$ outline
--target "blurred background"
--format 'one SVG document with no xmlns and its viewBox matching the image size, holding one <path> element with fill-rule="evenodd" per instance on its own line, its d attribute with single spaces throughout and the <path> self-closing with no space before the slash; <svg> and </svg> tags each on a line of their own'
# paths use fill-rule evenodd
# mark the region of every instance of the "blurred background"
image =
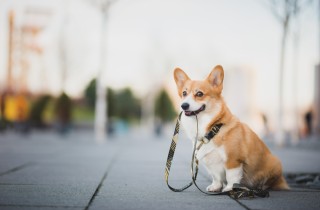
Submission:
<svg viewBox="0 0 320 210">
<path fill-rule="evenodd" d="M 173 132 L 174 121 L 179 111 L 179 99 L 173 77 L 173 68 L 180 66 L 192 79 L 204 79 L 215 65 L 221 64 L 225 70 L 224 97 L 232 112 L 249 125 L 265 140 L 279 146 L 296 144 L 302 141 L 315 141 L 319 139 L 320 123 L 320 1 L 314 0 L 241 0 L 219 1 L 215 0 L 24 0 L 0 0 L 0 103 L 1 107 L 0 122 L 0 139 L 6 132 L 26 134 L 39 131 L 53 131 L 63 135 L 81 130 L 94 131 L 96 141 L 103 142 L 116 135 L 136 133 L 160 136 Z"/>
</svg>

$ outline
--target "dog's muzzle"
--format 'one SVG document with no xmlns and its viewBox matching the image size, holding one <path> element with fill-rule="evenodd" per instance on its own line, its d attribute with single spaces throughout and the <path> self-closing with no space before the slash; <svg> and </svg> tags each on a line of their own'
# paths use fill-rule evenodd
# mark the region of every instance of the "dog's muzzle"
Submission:
<svg viewBox="0 0 320 210">
<path fill-rule="evenodd" d="M 198 110 L 194 111 L 190 111 L 184 110 L 185 115 L 188 116 L 196 115 L 200 113 L 200 112 L 205 110 L 205 105 L 202 105 Z"/>
</svg>

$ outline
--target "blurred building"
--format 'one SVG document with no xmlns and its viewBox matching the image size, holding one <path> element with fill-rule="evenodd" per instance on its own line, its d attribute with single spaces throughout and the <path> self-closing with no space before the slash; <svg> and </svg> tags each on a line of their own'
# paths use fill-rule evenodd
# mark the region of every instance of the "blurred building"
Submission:
<svg viewBox="0 0 320 210">
<path fill-rule="evenodd" d="M 21 10 L 16 10 L 12 9 L 8 11 L 7 18 L 8 25 L 7 41 L 7 57 L 6 80 L 0 91 L 1 97 L 1 112 L 2 118 L 10 121 L 17 122 L 26 120 L 29 112 L 28 96 L 29 90 L 29 85 L 30 71 L 41 64 L 43 49 L 39 41 L 39 35 L 43 29 L 47 22 L 49 13 L 45 10 L 40 10 L 28 8 Z M 42 91 L 46 90 L 46 86 L 43 86 Z M 45 84 L 43 78 L 39 79 Z"/>
<path fill-rule="evenodd" d="M 238 117 L 241 121 L 246 123 L 253 129 L 257 132 L 261 134 L 262 128 L 260 113 L 257 107 L 256 96 L 255 88 L 256 89 L 255 83 L 256 79 L 255 72 L 252 68 L 244 66 L 237 66 L 239 67 L 229 68 L 225 71 L 224 83 L 224 87 L 223 94 L 226 102 L 232 113 Z"/>
<path fill-rule="evenodd" d="M 28 7 L 21 10 L 9 10 L 7 17 L 8 24 L 7 45 L 7 51 L 8 55 L 7 60 L 7 72 L 6 87 L 1 87 L 3 88 L 21 92 L 29 92 L 30 74 L 36 69 L 40 69 L 40 77 L 43 77 L 44 70 L 42 65 L 43 61 L 43 47 L 40 40 L 42 31 L 47 24 L 50 16 L 50 11 L 46 9 L 43 9 Z M 41 79 L 43 82 L 42 92 L 46 87 L 45 80 Z"/>
</svg>

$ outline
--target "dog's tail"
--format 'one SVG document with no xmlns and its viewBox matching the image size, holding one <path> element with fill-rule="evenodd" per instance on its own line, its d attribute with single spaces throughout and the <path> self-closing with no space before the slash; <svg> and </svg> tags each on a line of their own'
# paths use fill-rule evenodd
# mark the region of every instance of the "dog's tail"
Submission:
<svg viewBox="0 0 320 210">
<path fill-rule="evenodd" d="M 272 188 L 274 190 L 289 190 L 290 188 L 285 179 L 285 178 L 281 175 L 273 185 Z"/>
</svg>

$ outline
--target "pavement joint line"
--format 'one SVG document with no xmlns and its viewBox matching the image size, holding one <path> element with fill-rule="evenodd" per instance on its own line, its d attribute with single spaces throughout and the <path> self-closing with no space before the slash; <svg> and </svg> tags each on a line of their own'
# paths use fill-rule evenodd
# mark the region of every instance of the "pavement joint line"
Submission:
<svg viewBox="0 0 320 210">
<path fill-rule="evenodd" d="M 14 186 L 53 186 L 51 185 L 58 186 L 64 186 L 66 185 L 62 183 L 58 184 L 45 184 L 41 183 L 41 184 L 36 183 L 32 184 L 33 183 L 28 184 L 24 183 L 0 183 L 0 187 L 1 185 L 4 186 L 6 185 L 11 186 L 9 185 Z M 70 184 L 71 186 L 75 184 Z"/>
<path fill-rule="evenodd" d="M 103 183 L 107 176 L 108 172 L 108 169 L 104 174 L 100 182 L 91 198 L 88 204 L 85 208 L 84 210 L 88 210 L 90 206 L 93 202 L 95 198 L 100 190 L 100 187 L 101 189 Z"/>
<path fill-rule="evenodd" d="M 120 150 L 119 152 L 115 154 L 111 160 L 111 162 L 107 168 L 107 169 L 98 185 L 95 191 L 87 205 L 84 209 L 84 210 L 88 210 L 91 205 L 93 202 L 95 198 L 99 192 L 101 187 L 102 187 L 103 183 L 107 177 L 108 174 L 115 163 L 118 157 L 121 152 Z"/>
<path fill-rule="evenodd" d="M 11 204 L 0 204 L 0 207 L 29 207 L 44 208 L 81 208 L 84 206 L 62 206 L 46 205 L 29 205 L 17 204 L 19 205 Z"/>
<path fill-rule="evenodd" d="M 28 162 L 30 163 L 26 163 L 22 165 L 15 167 L 9 170 L 2 173 L 0 173 L 0 176 L 6 175 L 12 173 L 23 169 L 31 165 L 33 165 L 36 163 L 32 162 Z"/>
<path fill-rule="evenodd" d="M 252 210 L 244 204 L 239 201 L 240 200 L 234 199 L 229 196 L 230 198 L 236 202 L 241 206 L 247 210 Z"/>
<path fill-rule="evenodd" d="M 9 185 L 13 186 L 11 185 L 16 186 L 33 186 L 38 185 L 36 186 L 43 185 L 50 185 L 48 184 L 26 184 L 20 183 L 22 184 L 16 183 L 0 183 L 0 185 Z"/>
</svg>

